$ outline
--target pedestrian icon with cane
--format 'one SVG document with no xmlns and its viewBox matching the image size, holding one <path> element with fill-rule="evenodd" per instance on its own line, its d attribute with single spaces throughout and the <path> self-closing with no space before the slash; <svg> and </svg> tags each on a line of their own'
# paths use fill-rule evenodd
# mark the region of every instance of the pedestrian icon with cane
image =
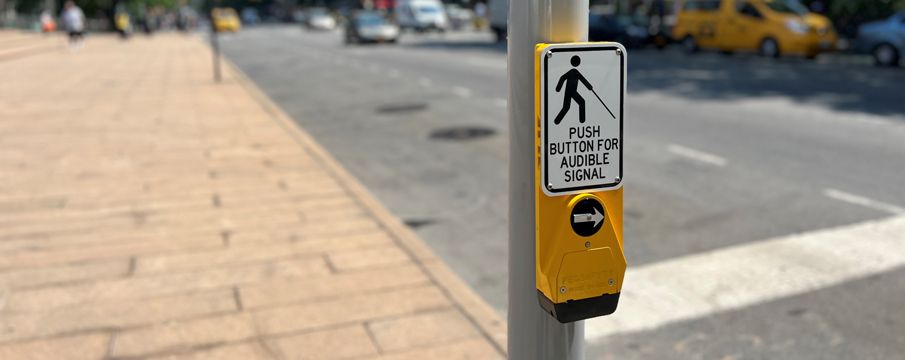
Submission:
<svg viewBox="0 0 905 360">
<path fill-rule="evenodd" d="M 554 124 L 559 124 L 563 119 L 570 109 L 572 101 L 577 102 L 579 109 L 579 123 L 585 123 L 585 101 L 578 92 L 578 83 L 580 82 L 589 90 L 593 93 L 614 119 L 616 118 L 612 112 L 595 91 L 590 83 L 577 69 L 581 62 L 580 56 L 574 55 L 570 59 L 571 65 L 574 67 L 561 76 L 555 89 L 556 92 L 560 92 L 565 83 L 565 89 L 562 108 L 554 120 Z"/>
</svg>

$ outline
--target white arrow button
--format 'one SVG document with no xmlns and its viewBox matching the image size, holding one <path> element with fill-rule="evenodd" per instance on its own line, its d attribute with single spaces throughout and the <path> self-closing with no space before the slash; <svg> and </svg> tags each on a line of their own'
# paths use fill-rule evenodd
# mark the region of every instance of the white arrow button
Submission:
<svg viewBox="0 0 905 360">
<path fill-rule="evenodd" d="M 594 222 L 594 227 L 598 226 L 598 225 L 604 218 L 603 214 L 597 212 L 596 208 L 592 208 L 592 214 L 573 214 L 573 222 L 575 223 L 590 222 Z"/>
</svg>

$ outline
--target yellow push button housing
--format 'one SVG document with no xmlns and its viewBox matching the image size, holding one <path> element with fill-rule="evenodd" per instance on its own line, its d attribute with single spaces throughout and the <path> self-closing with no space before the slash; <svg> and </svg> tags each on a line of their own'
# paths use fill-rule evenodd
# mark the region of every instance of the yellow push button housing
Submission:
<svg viewBox="0 0 905 360">
<path fill-rule="evenodd" d="M 539 44 L 536 48 L 535 57 L 536 197 L 536 284 L 540 306 L 559 321 L 565 323 L 611 314 L 616 310 L 626 268 L 626 262 L 623 251 L 623 212 L 622 135 L 626 73 L 626 51 L 619 43 L 569 43 L 565 44 Z"/>
</svg>

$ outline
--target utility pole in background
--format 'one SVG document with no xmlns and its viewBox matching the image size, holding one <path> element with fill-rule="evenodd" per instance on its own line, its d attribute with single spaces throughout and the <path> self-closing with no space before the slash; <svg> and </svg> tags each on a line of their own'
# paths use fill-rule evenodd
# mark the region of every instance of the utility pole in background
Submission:
<svg viewBox="0 0 905 360">
<path fill-rule="evenodd" d="M 221 71 L 221 56 L 219 38 L 219 31 L 215 23 L 214 9 L 220 6 L 222 0 L 210 0 L 205 8 L 209 18 L 210 24 L 210 37 L 212 56 L 212 60 L 213 78 L 216 83 L 220 83 L 222 78 Z"/>
<path fill-rule="evenodd" d="M 211 19 L 211 28 L 210 37 L 212 54 L 213 70 L 213 76 L 216 83 L 221 83 L 221 55 L 219 41 L 219 33 L 216 27 L 213 23 L 213 19 Z"/>
<path fill-rule="evenodd" d="M 510 4 L 508 25 L 509 135 L 509 246 L 508 353 L 510 359 L 527 360 L 584 360 L 584 325 L 582 321 L 563 324 L 542 310 L 538 302 L 535 280 L 535 163 L 534 47 L 538 43 L 553 43 L 587 41 L 589 0 L 512 0 Z"/>
</svg>

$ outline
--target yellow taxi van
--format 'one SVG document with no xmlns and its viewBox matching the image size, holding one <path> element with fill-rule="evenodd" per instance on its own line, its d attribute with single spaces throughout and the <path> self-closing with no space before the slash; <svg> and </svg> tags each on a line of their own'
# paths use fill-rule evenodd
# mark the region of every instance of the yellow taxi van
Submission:
<svg viewBox="0 0 905 360">
<path fill-rule="evenodd" d="M 233 8 L 213 8 L 211 11 L 211 17 L 215 31 L 220 32 L 235 32 L 239 31 L 241 27 L 241 23 L 237 14 Z"/>
<path fill-rule="evenodd" d="M 680 3 L 673 36 L 689 52 L 694 52 L 701 48 L 717 49 L 726 53 L 738 51 L 754 51 L 768 57 L 777 57 L 790 54 L 802 55 L 808 58 L 814 58 L 820 53 L 834 50 L 838 37 L 830 22 L 826 17 L 811 12 L 797 0 L 685 0 Z"/>
</svg>

